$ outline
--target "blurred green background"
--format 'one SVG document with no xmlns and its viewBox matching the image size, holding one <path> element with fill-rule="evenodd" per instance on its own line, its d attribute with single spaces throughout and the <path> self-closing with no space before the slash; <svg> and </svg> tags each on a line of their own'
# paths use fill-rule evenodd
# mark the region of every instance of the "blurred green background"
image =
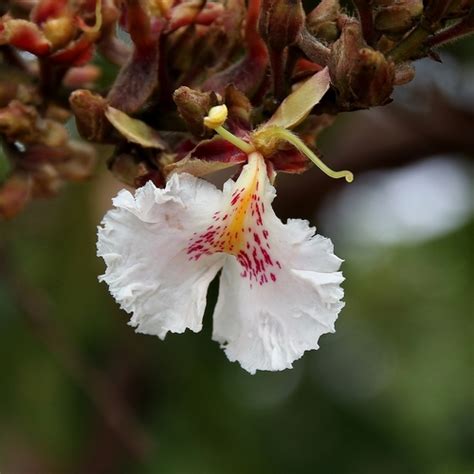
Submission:
<svg viewBox="0 0 474 474">
<path fill-rule="evenodd" d="M 154 337 L 135 334 L 97 276 L 105 269 L 95 254 L 96 227 L 119 186 L 107 173 L 102 160 L 95 178 L 86 184 L 70 185 L 55 200 L 35 202 L 15 221 L 0 224 L 1 259 L 0 294 L 0 370 L 2 377 L 0 396 L 0 473 L 116 473 L 219 474 L 225 473 L 452 474 L 472 473 L 474 466 L 474 422 L 472 377 L 473 247 L 472 193 L 456 194 L 457 187 L 466 184 L 453 178 L 450 186 L 434 185 L 443 202 L 451 202 L 448 214 L 432 208 L 430 200 L 418 201 L 417 193 L 427 193 L 420 180 L 388 199 L 381 188 L 375 194 L 371 185 L 381 179 L 391 182 L 395 175 L 390 170 L 362 180 L 355 195 L 329 193 L 311 216 L 319 231 L 335 240 L 336 253 L 344 259 L 346 306 L 337 322 L 335 334 L 322 336 L 320 350 L 306 354 L 290 371 L 250 375 L 227 360 L 224 353 L 211 338 L 211 310 L 218 285 L 211 286 L 204 330 L 199 334 L 169 335 L 164 342 Z M 429 222 L 415 237 L 409 226 L 395 238 L 381 239 L 379 225 L 414 207 L 421 217 L 430 214 Z M 341 119 L 322 141 L 326 156 L 360 118 L 357 112 Z M 444 156 L 438 160 L 472 183 L 471 156 Z M 301 217 L 297 205 L 292 208 L 291 186 L 298 187 L 298 176 L 285 181 L 287 193 L 277 198 L 294 217 Z M 465 45 L 458 52 L 457 72 L 470 82 Z M 428 225 L 454 216 L 450 225 L 433 228 Z M 378 202 L 377 212 L 367 208 L 364 203 Z M 425 176 L 425 167 L 413 176 Z M 371 221 L 363 217 L 371 211 Z"/>
</svg>

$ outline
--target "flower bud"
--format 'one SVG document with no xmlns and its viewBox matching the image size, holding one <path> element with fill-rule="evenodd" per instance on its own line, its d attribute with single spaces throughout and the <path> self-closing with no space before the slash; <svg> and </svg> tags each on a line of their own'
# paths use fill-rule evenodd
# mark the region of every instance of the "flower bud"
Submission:
<svg viewBox="0 0 474 474">
<path fill-rule="evenodd" d="M 107 100 L 102 97 L 87 90 L 76 90 L 70 95 L 69 100 L 71 107 L 76 119 L 76 123 L 79 133 L 86 140 L 101 143 L 105 141 L 108 134 L 112 128 L 109 122 L 105 117 L 105 111 L 108 105 Z"/>
<path fill-rule="evenodd" d="M 192 134 L 200 138 L 207 136 L 212 136 L 213 132 L 204 126 L 204 119 L 208 114 L 209 110 L 213 107 L 218 105 L 218 100 L 217 95 L 213 92 L 202 92 L 191 89 L 185 86 L 177 88 L 173 95 L 173 99 L 177 106 L 179 114 L 185 122 L 187 127 Z"/>
<path fill-rule="evenodd" d="M 52 48 L 57 49 L 66 46 L 73 37 L 75 30 L 75 26 L 73 18 L 69 16 L 63 16 L 63 17 L 48 19 L 41 27 L 46 38 L 51 44 Z"/>
<path fill-rule="evenodd" d="M 339 0 L 322 0 L 315 9 L 308 14 L 306 20 L 306 25 L 309 32 L 314 36 L 330 42 L 335 41 L 339 35 L 340 31 L 337 22 L 341 12 Z"/>
<path fill-rule="evenodd" d="M 390 33 L 394 34 L 403 33 L 407 31 L 411 28 L 418 17 L 422 14 L 423 8 L 423 4 L 422 0 L 403 0 L 403 1 L 393 5 L 386 6 L 378 11 L 375 17 L 375 27 L 378 31 L 389 34 Z"/>
<path fill-rule="evenodd" d="M 359 108 L 365 108 L 378 105 L 382 105 L 388 102 L 393 89 L 394 75 L 394 66 L 392 62 L 388 61 L 382 53 L 367 46 L 363 40 L 360 25 L 356 22 L 349 22 L 344 25 L 340 38 L 332 45 L 332 53 L 329 68 L 332 81 L 338 93 L 337 100 L 339 107 L 345 110 L 351 110 Z"/>
<path fill-rule="evenodd" d="M 0 109 L 0 133 L 4 135 L 8 140 L 12 142 L 17 140 L 21 141 L 30 142 L 36 139 L 37 135 L 36 130 L 36 123 L 38 119 L 38 115 L 36 110 L 33 107 L 27 106 L 16 100 L 14 100 L 9 103 L 7 107 Z"/>
<path fill-rule="evenodd" d="M 293 44 L 297 39 L 304 25 L 305 19 L 305 14 L 300 0 L 262 0 L 258 25 L 259 33 L 270 49 L 277 50 L 282 50 L 287 46 Z"/>
</svg>

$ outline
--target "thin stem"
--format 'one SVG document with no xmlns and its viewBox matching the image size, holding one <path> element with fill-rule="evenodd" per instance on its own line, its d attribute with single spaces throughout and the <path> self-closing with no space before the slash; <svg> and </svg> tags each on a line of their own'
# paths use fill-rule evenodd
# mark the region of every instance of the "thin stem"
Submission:
<svg viewBox="0 0 474 474">
<path fill-rule="evenodd" d="M 285 54 L 283 50 L 269 49 L 269 54 L 271 67 L 272 71 L 273 85 L 273 92 L 276 99 L 280 101 L 284 99 L 286 91 L 285 82 L 285 73 L 284 75 L 286 61 Z"/>
<path fill-rule="evenodd" d="M 412 58 L 415 55 L 431 33 L 430 29 L 427 29 L 425 25 L 421 22 L 407 37 L 394 48 L 389 52 L 389 57 L 397 63 L 399 63 Z"/>
<path fill-rule="evenodd" d="M 323 172 L 330 177 L 335 179 L 344 178 L 348 183 L 352 182 L 354 178 L 353 173 L 347 170 L 335 171 L 330 168 L 320 159 L 313 152 L 300 138 L 291 132 L 282 128 L 276 127 L 271 129 L 271 136 L 277 138 L 283 139 L 291 144 L 307 157 Z"/>
<path fill-rule="evenodd" d="M 432 47 L 435 46 L 439 46 L 469 35 L 474 33 L 474 8 L 472 8 L 467 16 L 463 19 L 457 23 L 439 32 L 427 40 L 427 44 Z"/>
<path fill-rule="evenodd" d="M 325 67 L 328 63 L 330 55 L 330 49 L 325 46 L 321 43 L 309 33 L 306 28 L 302 30 L 297 43 L 299 47 L 308 58 L 311 61 L 321 65 Z"/>
<path fill-rule="evenodd" d="M 249 154 L 255 151 L 255 148 L 250 144 L 241 139 L 233 134 L 227 130 L 223 126 L 219 126 L 213 129 L 223 138 L 244 152 L 244 153 Z"/>
<path fill-rule="evenodd" d="M 450 7 L 452 0 L 431 0 L 425 8 L 424 13 L 417 26 L 394 48 L 389 53 L 389 57 L 397 63 L 413 58 L 420 54 L 420 50 L 424 47 L 428 37 L 434 33 L 439 27 L 441 21 Z"/>
</svg>

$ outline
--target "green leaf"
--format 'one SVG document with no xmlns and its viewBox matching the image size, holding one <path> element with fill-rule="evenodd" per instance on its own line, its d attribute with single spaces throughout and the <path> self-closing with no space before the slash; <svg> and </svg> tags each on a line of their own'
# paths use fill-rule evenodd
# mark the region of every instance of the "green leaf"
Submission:
<svg viewBox="0 0 474 474">
<path fill-rule="evenodd" d="M 158 132 L 140 120 L 132 118 L 123 112 L 113 107 L 108 106 L 105 112 L 106 117 L 117 130 L 129 141 L 140 145 L 145 148 L 156 148 L 162 150 L 166 148 L 166 144 L 159 136 Z"/>
<path fill-rule="evenodd" d="M 288 129 L 294 127 L 303 121 L 307 116 L 315 105 L 319 103 L 322 98 L 329 88 L 330 84 L 330 77 L 327 67 L 307 80 L 296 90 L 284 99 L 274 114 L 264 126 L 275 126 Z"/>
</svg>

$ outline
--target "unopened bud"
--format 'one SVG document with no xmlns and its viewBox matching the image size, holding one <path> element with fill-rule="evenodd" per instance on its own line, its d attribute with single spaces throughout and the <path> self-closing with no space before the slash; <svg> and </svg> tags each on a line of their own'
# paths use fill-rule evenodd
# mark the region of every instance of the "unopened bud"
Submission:
<svg viewBox="0 0 474 474">
<path fill-rule="evenodd" d="M 262 37 L 270 49 L 277 50 L 282 50 L 286 47 L 296 42 L 305 22 L 305 14 L 303 9 L 301 0 L 262 0 L 258 25 L 259 32 Z"/>
<path fill-rule="evenodd" d="M 403 33 L 409 30 L 413 25 L 416 20 L 423 12 L 423 4 L 422 0 L 403 0 L 402 2 L 392 5 L 390 5 L 379 10 L 375 17 L 375 28 L 379 31 L 385 33 L 391 33 L 395 34 L 399 33 Z"/>
<path fill-rule="evenodd" d="M 76 29 L 73 18 L 69 16 L 63 16 L 63 17 L 48 19 L 42 26 L 43 33 L 54 49 L 57 49 L 66 46 L 71 39 L 72 39 Z"/>
<path fill-rule="evenodd" d="M 30 142 L 36 139 L 36 123 L 38 119 L 38 115 L 36 111 L 33 107 L 27 106 L 16 100 L 12 100 L 7 107 L 0 109 L 0 132 L 10 141 L 17 141 L 15 140 Z"/>
<path fill-rule="evenodd" d="M 314 36 L 330 42 L 336 40 L 340 32 L 337 21 L 341 13 L 341 9 L 339 0 L 322 0 L 315 9 L 308 14 L 306 20 L 306 25 L 309 32 Z"/>
<path fill-rule="evenodd" d="M 387 102 L 393 89 L 394 77 L 394 65 L 382 53 L 367 46 L 363 39 L 359 24 L 355 22 L 345 24 L 340 38 L 333 45 L 331 59 L 329 66 L 332 81 L 338 93 L 337 100 L 340 107 L 346 110 L 382 105 Z"/>
<path fill-rule="evenodd" d="M 192 133 L 197 137 L 201 138 L 207 135 L 213 135 L 204 125 L 204 117 L 206 117 L 210 109 L 218 104 L 218 100 L 217 95 L 213 92 L 201 92 L 182 86 L 175 91 L 173 95 L 173 99 L 177 106 L 179 114 L 185 122 L 188 129 Z"/>
<path fill-rule="evenodd" d="M 78 130 L 81 136 L 86 140 L 100 143 L 106 141 L 108 133 L 112 128 L 109 121 L 105 118 L 105 111 L 108 105 L 108 101 L 101 96 L 93 93 L 87 90 L 76 90 L 70 96 L 69 101 L 73 112 L 75 116 Z"/>
<path fill-rule="evenodd" d="M 149 0 L 148 3 L 148 7 L 151 15 L 154 16 L 166 16 L 168 13 L 170 9 L 173 4 L 173 0 Z"/>
</svg>

